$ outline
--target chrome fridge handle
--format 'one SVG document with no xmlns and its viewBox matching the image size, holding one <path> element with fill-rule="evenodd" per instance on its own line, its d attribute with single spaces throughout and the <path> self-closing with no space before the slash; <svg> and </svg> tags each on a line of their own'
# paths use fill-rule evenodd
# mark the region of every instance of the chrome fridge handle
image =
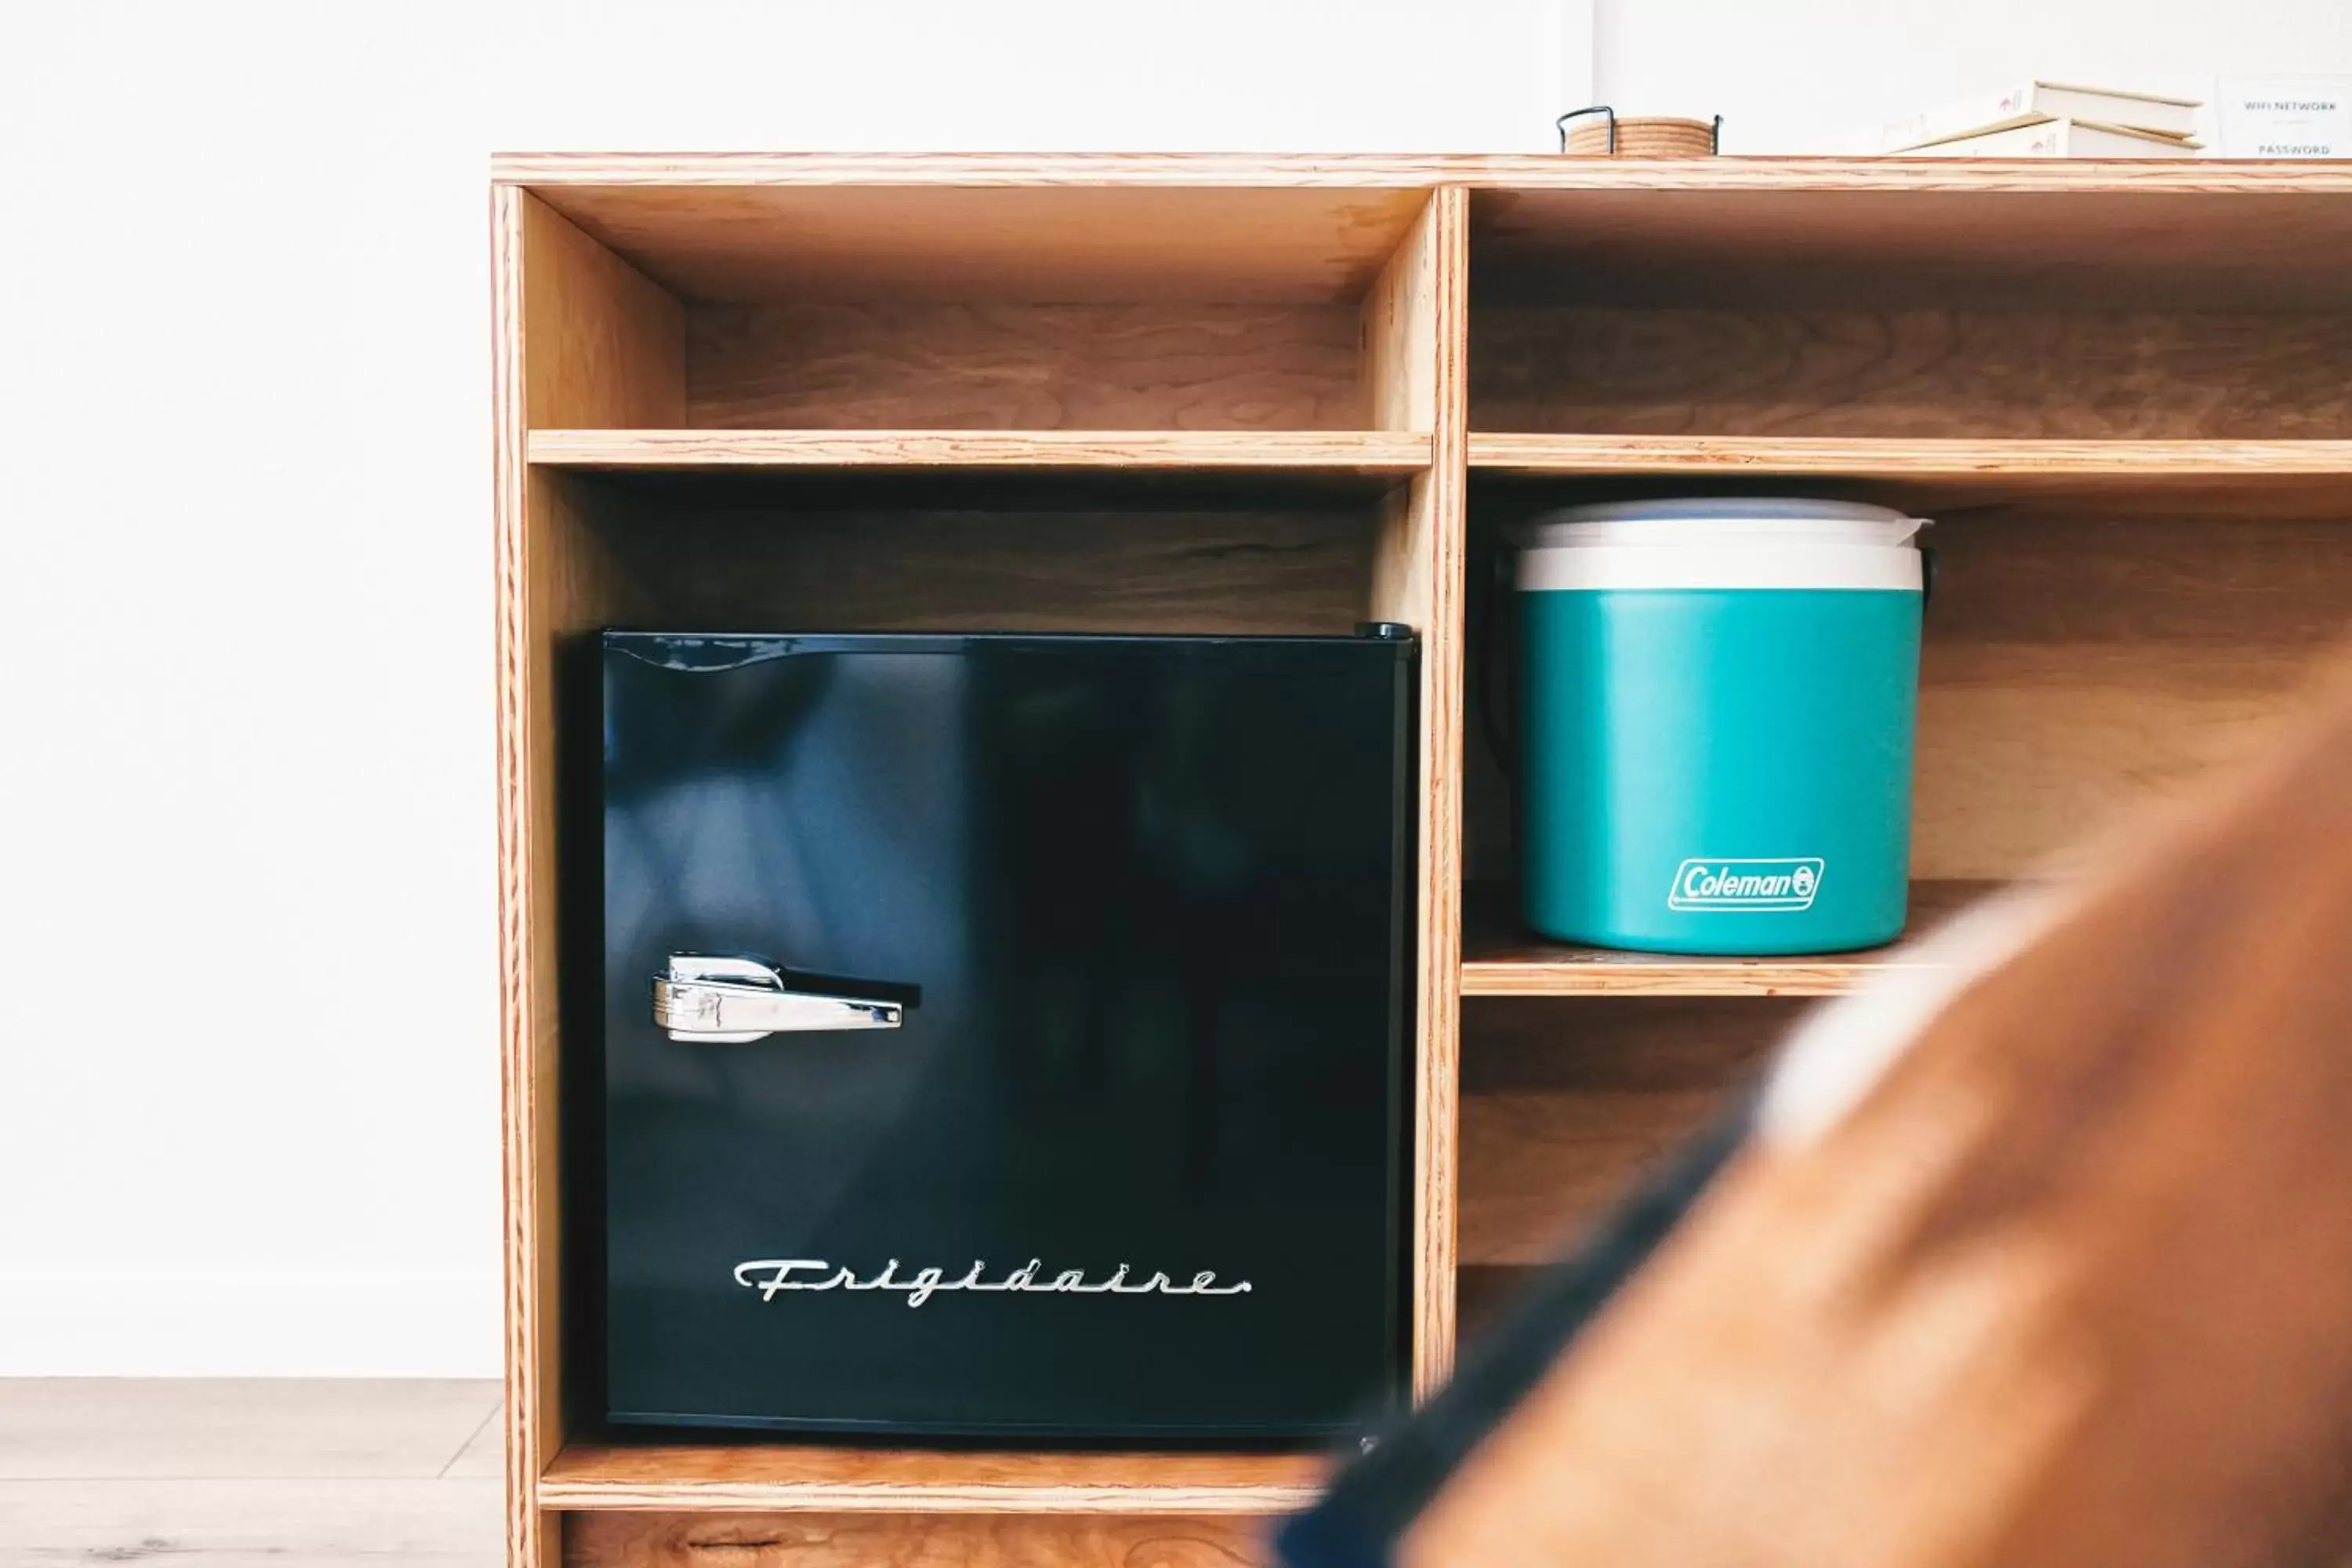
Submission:
<svg viewBox="0 0 2352 1568">
<path fill-rule="evenodd" d="M 653 1018 L 673 1041 L 702 1043 L 747 1043 L 781 1032 L 824 1032 L 900 1027 L 903 1016 L 903 1003 L 793 990 L 781 972 L 751 959 L 673 953 L 666 972 L 653 980 Z"/>
</svg>

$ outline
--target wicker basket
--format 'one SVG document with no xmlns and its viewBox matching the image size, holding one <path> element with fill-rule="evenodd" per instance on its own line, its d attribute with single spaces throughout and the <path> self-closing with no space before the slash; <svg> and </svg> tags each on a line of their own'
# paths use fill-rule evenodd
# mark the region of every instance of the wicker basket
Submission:
<svg viewBox="0 0 2352 1568">
<path fill-rule="evenodd" d="M 1559 122 L 1562 153 L 1573 156 L 1654 159 L 1711 156 L 1719 151 L 1721 117 L 1709 121 L 1671 117 L 1619 117 L 1608 106 L 1598 106 L 1562 116 Z M 1570 121 L 1585 120 L 1571 129 Z"/>
</svg>

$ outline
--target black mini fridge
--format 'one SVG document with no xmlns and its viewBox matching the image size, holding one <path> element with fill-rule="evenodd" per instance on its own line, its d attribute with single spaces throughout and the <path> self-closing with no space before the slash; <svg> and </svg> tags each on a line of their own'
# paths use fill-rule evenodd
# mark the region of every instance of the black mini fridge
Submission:
<svg viewBox="0 0 2352 1568">
<path fill-rule="evenodd" d="M 1405 1336 L 1415 642 L 1398 626 L 1345 637 L 603 635 L 601 1058 L 577 1179 L 598 1226 L 575 1247 L 573 1343 L 604 1425 L 1133 1443 L 1320 1440 L 1374 1422 L 1400 1397 Z"/>
</svg>

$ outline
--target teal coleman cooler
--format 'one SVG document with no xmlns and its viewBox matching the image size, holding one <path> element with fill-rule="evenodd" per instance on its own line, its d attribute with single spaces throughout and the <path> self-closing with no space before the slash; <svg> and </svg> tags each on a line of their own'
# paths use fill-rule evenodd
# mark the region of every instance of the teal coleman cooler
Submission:
<svg viewBox="0 0 2352 1568">
<path fill-rule="evenodd" d="M 1923 588 L 1918 521 L 1885 509 L 1840 502 L 1746 499 L 1623 503 L 1554 511 L 1521 531 L 1517 563 L 1524 919 L 1533 930 L 1559 939 L 1614 948 L 1708 954 L 1801 953 L 1864 948 L 1895 939 L 1906 921 L 1913 752 Z"/>
</svg>

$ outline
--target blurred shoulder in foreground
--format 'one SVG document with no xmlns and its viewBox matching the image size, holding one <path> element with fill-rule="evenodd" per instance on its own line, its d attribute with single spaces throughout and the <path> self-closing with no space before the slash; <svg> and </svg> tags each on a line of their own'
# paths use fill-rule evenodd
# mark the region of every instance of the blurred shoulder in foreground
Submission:
<svg viewBox="0 0 2352 1568">
<path fill-rule="evenodd" d="M 2352 696 L 2344 690 L 2251 773 L 2107 852 L 2100 875 L 1971 915 L 1942 938 L 1948 977 L 1868 990 L 1821 1012 L 1800 1033 L 1671 1226 L 1636 1236 L 1621 1289 L 1582 1308 L 1590 1321 L 1523 1378 L 1381 1545 L 1406 1568 L 1588 1563 L 1620 1568 L 1968 1568 L 2032 1564 L 2168 1568 L 2336 1563 L 2352 1542 Z M 1318 1555 L 1311 1525 L 1294 1557 Z"/>
</svg>

